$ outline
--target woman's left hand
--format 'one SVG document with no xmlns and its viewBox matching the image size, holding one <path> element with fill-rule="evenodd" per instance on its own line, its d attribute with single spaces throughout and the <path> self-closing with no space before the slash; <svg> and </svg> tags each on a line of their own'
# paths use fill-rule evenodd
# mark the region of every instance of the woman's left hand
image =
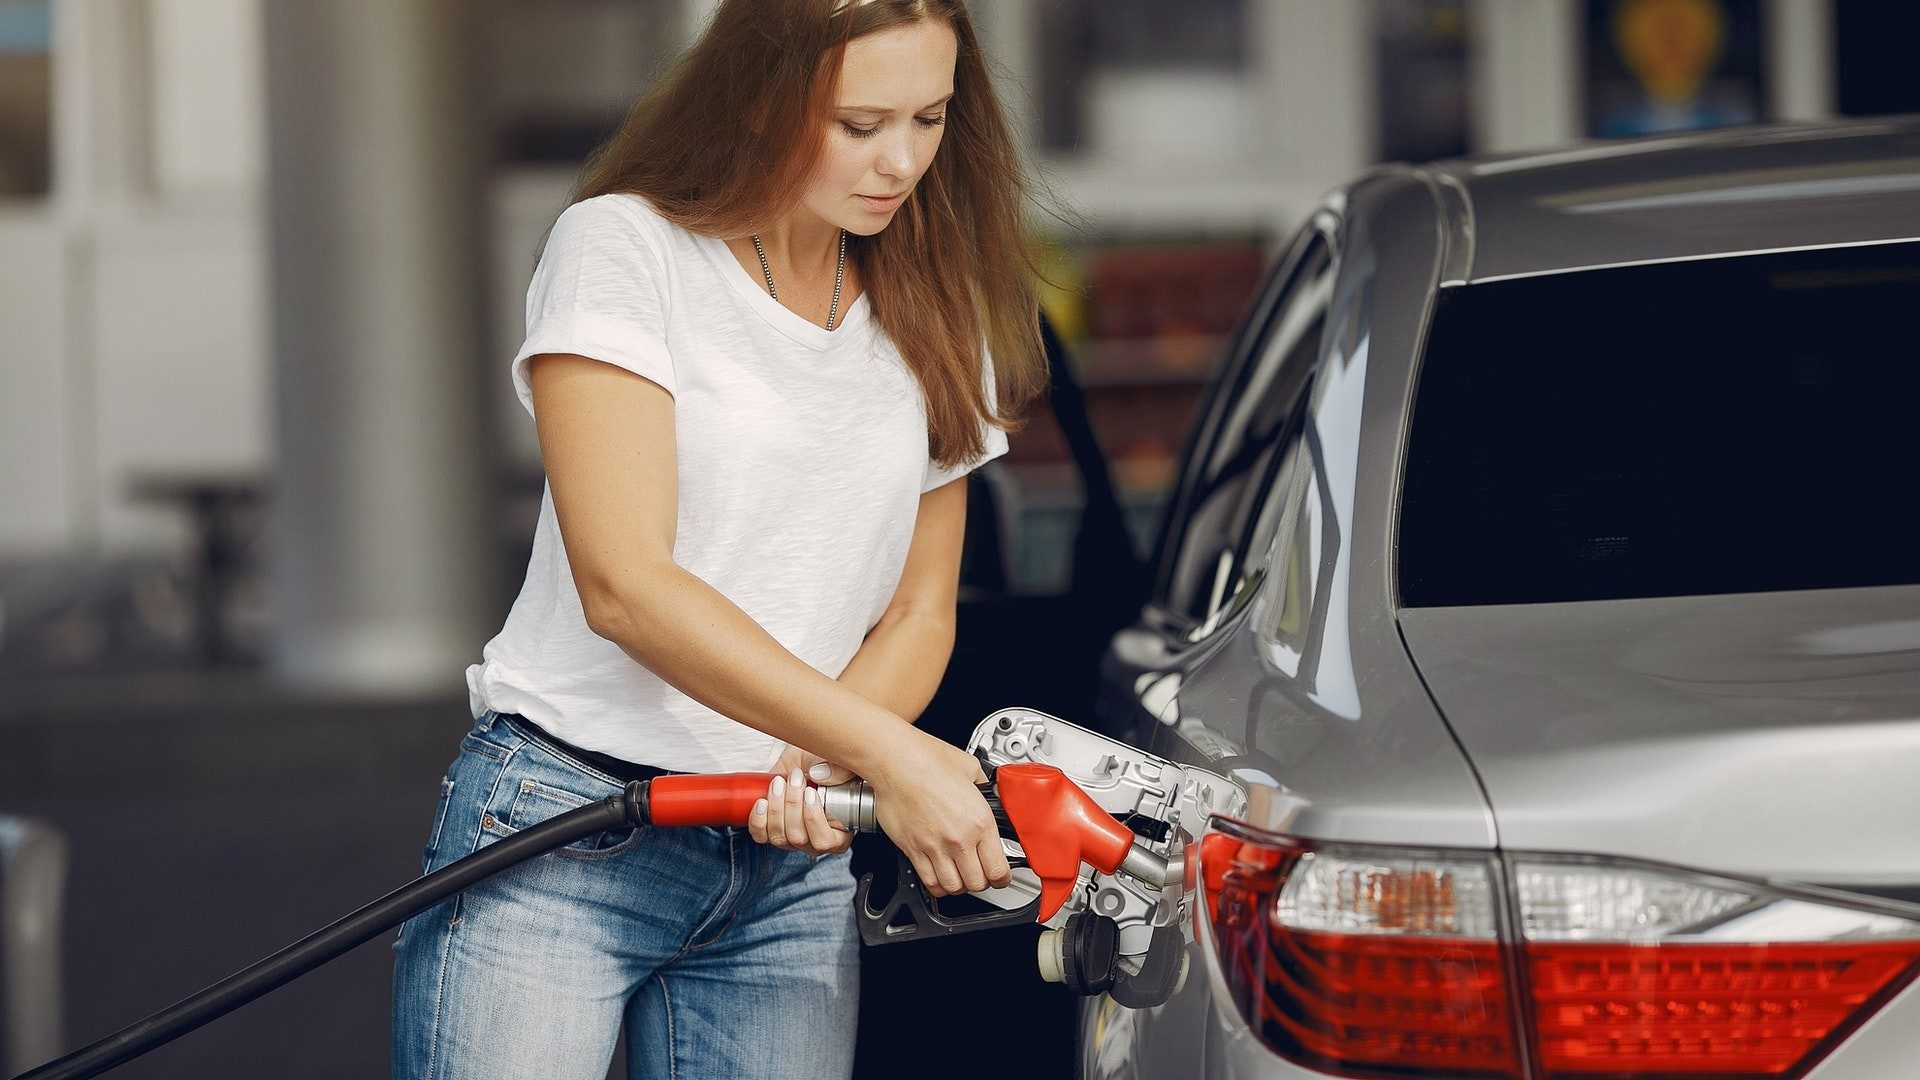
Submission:
<svg viewBox="0 0 1920 1080">
<path fill-rule="evenodd" d="M 766 797 L 757 802 L 749 818 L 748 829 L 753 839 L 776 847 L 804 851 L 815 857 L 847 850 L 853 835 L 831 824 L 822 808 L 817 789 L 810 782 L 810 778 L 825 787 L 851 780 L 852 773 L 803 750 L 788 745 L 772 769 L 777 774 Z"/>
</svg>

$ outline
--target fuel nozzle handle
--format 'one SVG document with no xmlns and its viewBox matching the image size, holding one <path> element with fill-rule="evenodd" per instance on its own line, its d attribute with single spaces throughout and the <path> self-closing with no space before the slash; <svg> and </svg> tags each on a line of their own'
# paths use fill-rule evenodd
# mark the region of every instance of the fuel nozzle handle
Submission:
<svg viewBox="0 0 1920 1080">
<path fill-rule="evenodd" d="M 1137 842 L 1137 836 L 1055 766 L 1024 762 L 997 767 L 986 790 L 1003 826 L 1009 827 L 1025 855 L 1027 865 L 1042 881 L 1039 921 L 1050 919 L 1071 896 L 1083 861 L 1106 874 L 1123 871 L 1157 888 L 1165 884 L 1166 861 Z M 755 803 L 764 796 L 775 774 L 765 773 L 663 775 L 647 782 L 647 820 L 661 826 L 745 826 Z M 825 815 L 853 831 L 878 829 L 874 793 L 867 781 L 857 780 L 818 789 Z"/>
<path fill-rule="evenodd" d="M 656 777 L 647 782 L 648 822 L 661 826 L 746 826 L 754 804 L 766 795 L 775 774 L 764 772 L 708 774 L 673 774 Z M 866 781 L 854 780 L 839 785 L 817 788 L 825 815 L 853 831 L 877 829 L 872 788 Z"/>
<path fill-rule="evenodd" d="M 1028 761 L 1000 766 L 994 776 L 998 797 L 1023 849 L 1028 867 L 1041 879 L 1039 922 L 1050 920 L 1073 894 L 1082 861 L 1111 876 L 1123 868 L 1157 888 L 1165 883 L 1166 862 L 1136 843 L 1135 833 L 1098 804 L 1057 767 Z"/>
<path fill-rule="evenodd" d="M 1037 838 L 1044 832 L 1061 830 L 1094 837 L 1099 858 L 1087 860 L 1109 875 L 1117 869 L 1158 889 L 1165 885 L 1168 861 L 1143 844 L 1133 832 L 1096 804 L 1054 766 L 1036 765 L 1002 766 L 982 789 L 1005 836 L 1021 844 L 1031 866 L 1034 847 L 1047 845 Z M 878 829 L 873 790 L 866 781 L 857 780 L 820 790 L 822 805 L 829 818 L 847 825 L 853 831 Z M 1048 795 L 1036 800 L 1029 796 L 1028 768 L 1034 777 L 1057 776 L 1065 782 L 1072 795 L 1057 803 Z M 1124 851 L 1115 867 L 1104 865 L 1107 859 L 1124 842 Z M 1012 808 L 1008 806 L 1004 781 L 1010 781 L 1015 792 Z M 1077 878 L 1078 862 L 1072 868 Z"/>
</svg>

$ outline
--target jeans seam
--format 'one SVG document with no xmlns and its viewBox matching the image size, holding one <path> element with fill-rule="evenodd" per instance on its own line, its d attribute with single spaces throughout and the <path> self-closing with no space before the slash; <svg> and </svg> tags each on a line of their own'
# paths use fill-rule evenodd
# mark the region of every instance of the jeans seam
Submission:
<svg viewBox="0 0 1920 1080">
<path fill-rule="evenodd" d="M 734 911 L 730 913 L 725 923 L 706 940 L 693 943 L 684 950 L 682 955 L 712 946 L 721 940 L 737 921 L 740 915 L 739 906 L 736 906 Z"/>
<path fill-rule="evenodd" d="M 746 849 L 748 858 L 753 861 L 753 870 L 742 890 L 726 923 L 706 940 L 692 944 L 686 952 L 709 947 L 720 941 L 738 920 L 748 906 L 759 886 L 764 883 L 773 857 L 773 849 L 764 845 L 755 844 Z"/>
<path fill-rule="evenodd" d="M 439 930 L 443 937 L 440 961 L 436 972 L 435 1003 L 433 1021 L 430 1029 L 428 1055 L 425 1080 L 432 1080 L 437 1075 L 435 1066 L 438 1060 L 438 1047 L 444 1013 L 446 981 L 453 938 L 453 928 L 451 924 Z"/>
<path fill-rule="evenodd" d="M 478 850 L 481 841 L 486 833 L 485 822 L 488 812 L 511 765 L 511 759 L 521 748 L 516 746 L 507 753 L 488 793 L 480 808 L 481 812 L 480 820 L 477 824 L 469 854 Z M 466 891 L 462 890 L 454 896 L 452 912 L 448 925 L 451 928 L 457 926 L 462 916 Z"/>
<path fill-rule="evenodd" d="M 674 1080 L 677 1076 L 677 1046 L 672 1001 L 664 973 L 657 973 L 655 977 L 659 981 L 663 1002 L 663 1011 L 666 1021 L 668 1054 L 669 1080 Z"/>
<path fill-rule="evenodd" d="M 422 874 L 429 872 L 431 862 L 444 838 L 443 834 L 446 818 L 451 809 L 455 787 L 450 772 L 443 777 L 436 805 L 435 817 L 431 827 L 428 841 L 424 850 Z"/>
<path fill-rule="evenodd" d="M 698 935 L 712 920 L 719 913 L 718 909 L 699 925 L 689 938 L 689 943 L 681 951 L 681 955 L 709 946 L 721 938 L 737 919 L 742 906 L 735 894 L 735 887 L 738 880 L 737 861 L 735 855 L 734 837 L 728 834 L 729 877 L 728 885 L 722 896 L 723 905 L 733 908 L 723 925 L 704 941 L 698 939 Z"/>
</svg>

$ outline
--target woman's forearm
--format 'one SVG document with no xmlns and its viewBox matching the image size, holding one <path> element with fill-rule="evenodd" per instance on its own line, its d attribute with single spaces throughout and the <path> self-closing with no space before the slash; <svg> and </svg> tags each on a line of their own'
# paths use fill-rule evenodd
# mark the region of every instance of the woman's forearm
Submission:
<svg viewBox="0 0 1920 1080">
<path fill-rule="evenodd" d="M 837 680 L 863 697 L 911 723 L 916 722 L 936 693 L 949 662 L 956 634 L 954 618 L 937 614 L 908 611 L 886 615 L 874 626 Z"/>
<path fill-rule="evenodd" d="M 669 562 L 646 571 L 622 587 L 595 598 L 588 618 L 594 630 L 681 692 L 721 714 L 871 777 L 884 771 L 906 741 L 920 738 L 896 711 L 827 676 L 790 652 L 733 602 L 701 578 Z M 929 688 L 919 707 L 932 696 Z"/>
</svg>

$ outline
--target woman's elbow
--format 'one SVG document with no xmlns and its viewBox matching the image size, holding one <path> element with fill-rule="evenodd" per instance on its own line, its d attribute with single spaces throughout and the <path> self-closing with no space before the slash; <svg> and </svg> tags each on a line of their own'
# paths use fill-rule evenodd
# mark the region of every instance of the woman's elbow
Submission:
<svg viewBox="0 0 1920 1080">
<path fill-rule="evenodd" d="M 658 621 L 646 615 L 669 570 L 664 568 L 649 568 L 624 574 L 576 575 L 576 585 L 586 626 L 596 635 L 633 650 L 644 650 L 646 642 L 640 638 L 644 628 L 658 625 Z"/>
<path fill-rule="evenodd" d="M 581 589 L 580 594 L 581 607 L 584 621 L 589 630 L 598 636 L 619 643 L 626 636 L 623 628 L 631 622 L 621 610 L 621 604 L 613 594 L 599 590 Z"/>
</svg>

